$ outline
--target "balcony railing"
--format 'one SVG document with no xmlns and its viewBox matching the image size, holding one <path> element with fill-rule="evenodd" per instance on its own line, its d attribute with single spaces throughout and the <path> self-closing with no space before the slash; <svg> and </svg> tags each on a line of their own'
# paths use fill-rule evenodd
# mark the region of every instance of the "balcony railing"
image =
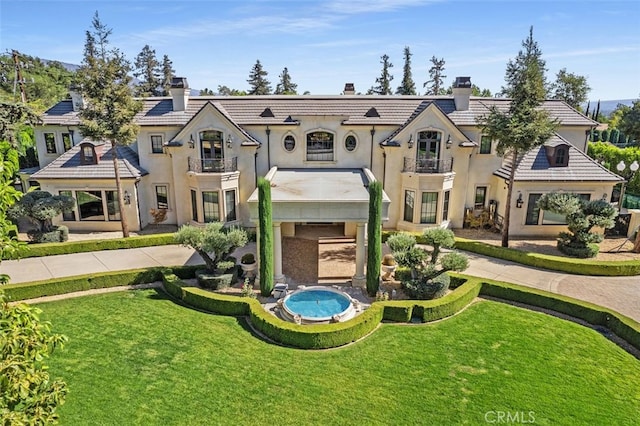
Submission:
<svg viewBox="0 0 640 426">
<path fill-rule="evenodd" d="M 188 159 L 188 169 L 190 172 L 203 173 L 218 173 L 233 172 L 237 171 L 237 157 L 234 157 L 226 159 L 195 158 L 190 157 Z"/>
<path fill-rule="evenodd" d="M 404 162 L 403 172 L 422 173 L 429 174 L 448 173 L 452 171 L 453 159 L 438 160 L 436 159 L 417 159 L 405 157 Z"/>
</svg>

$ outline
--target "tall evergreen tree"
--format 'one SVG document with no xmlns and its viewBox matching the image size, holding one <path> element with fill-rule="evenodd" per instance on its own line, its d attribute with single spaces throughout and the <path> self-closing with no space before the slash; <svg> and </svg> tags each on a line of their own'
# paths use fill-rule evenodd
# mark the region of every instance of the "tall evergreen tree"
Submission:
<svg viewBox="0 0 640 426">
<path fill-rule="evenodd" d="M 252 69 L 249 75 L 249 79 L 247 81 L 250 86 L 249 95 L 266 95 L 271 94 L 272 89 L 271 84 L 266 78 L 269 72 L 263 69 L 262 65 L 258 59 L 252 68 Z"/>
<path fill-rule="evenodd" d="M 101 22 L 97 12 L 92 21 L 92 29 L 86 32 L 85 50 L 82 65 L 78 71 L 78 81 L 82 93 L 86 101 L 79 114 L 81 121 L 80 130 L 83 135 L 96 141 L 106 141 L 110 142 L 122 229 L 123 237 L 129 237 L 129 230 L 118 163 L 119 157 L 119 147 L 128 145 L 136 139 L 138 128 L 134 121 L 134 117 L 142 108 L 142 104 L 133 98 L 131 86 L 132 79 L 129 74 L 131 67 L 129 63 L 117 48 L 110 47 L 109 40 L 112 30 Z"/>
<path fill-rule="evenodd" d="M 374 181 L 369 184 L 369 213 L 367 233 L 368 233 L 367 255 L 366 276 L 366 287 L 367 291 L 370 296 L 375 296 L 379 288 L 382 251 L 381 243 L 382 225 L 382 185 L 380 181 Z"/>
<path fill-rule="evenodd" d="M 523 48 L 515 59 L 508 62 L 505 77 L 506 86 L 502 90 L 508 97 L 512 98 L 508 111 L 501 111 L 495 106 L 491 107 L 488 115 L 481 117 L 477 120 L 484 133 L 497 142 L 497 152 L 509 162 L 509 174 L 502 233 L 502 247 L 508 247 L 509 239 L 510 214 L 515 176 L 515 172 L 519 161 L 525 153 L 537 146 L 541 145 L 553 135 L 557 126 L 557 122 L 550 119 L 548 113 L 539 107 L 546 98 L 545 71 L 545 62 L 541 57 L 541 52 L 533 38 L 533 28 L 531 27 L 529 36 L 522 44 Z"/>
<path fill-rule="evenodd" d="M 622 116 L 620 120 L 620 131 L 625 133 L 627 135 L 633 140 L 640 141 L 640 100 L 633 101 L 632 107 L 626 109 Z"/>
<path fill-rule="evenodd" d="M 166 54 L 163 56 L 162 69 L 162 87 L 163 91 L 162 96 L 168 96 L 170 92 L 169 91 L 173 77 L 175 77 L 175 72 L 172 62 Z"/>
<path fill-rule="evenodd" d="M 162 82 L 161 65 L 157 59 L 155 50 L 148 45 L 145 45 L 140 53 L 135 58 L 133 75 L 139 78 L 140 82 L 134 89 L 136 96 L 145 97 L 154 96 L 158 94 L 158 89 Z"/>
<path fill-rule="evenodd" d="M 376 80 L 377 85 L 371 88 L 368 93 L 370 94 L 385 95 L 389 95 L 393 94 L 391 87 L 391 81 L 393 80 L 393 76 L 390 73 L 390 69 L 394 66 L 389 60 L 389 56 L 385 54 L 381 57 L 382 70 L 380 75 Z"/>
<path fill-rule="evenodd" d="M 444 79 L 447 76 L 443 74 L 445 67 L 445 62 L 444 58 L 439 59 L 434 56 L 433 55 L 430 61 L 432 65 L 429 70 L 429 75 L 430 79 L 422 85 L 427 88 L 425 95 L 439 95 L 444 94 Z"/>
<path fill-rule="evenodd" d="M 276 87 L 274 94 L 281 95 L 297 95 L 297 84 L 293 83 L 287 67 L 285 67 L 279 77 L 280 80 Z"/>
<path fill-rule="evenodd" d="M 552 84 L 553 98 L 564 100 L 568 104 L 577 110 L 581 111 L 581 106 L 587 99 L 588 92 L 591 90 L 587 82 L 586 77 L 567 72 L 565 68 L 562 68 L 556 75 L 556 81 Z"/>
<path fill-rule="evenodd" d="M 411 58 L 412 54 L 410 50 L 409 46 L 405 46 L 404 51 L 404 58 L 403 77 L 402 84 L 396 89 L 396 94 L 403 95 L 417 95 L 415 84 L 412 77 L 411 64 Z"/>
</svg>

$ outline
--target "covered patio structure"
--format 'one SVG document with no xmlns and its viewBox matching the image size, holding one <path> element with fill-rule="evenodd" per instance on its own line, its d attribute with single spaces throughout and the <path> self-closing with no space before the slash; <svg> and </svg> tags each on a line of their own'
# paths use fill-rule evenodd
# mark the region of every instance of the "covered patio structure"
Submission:
<svg viewBox="0 0 640 426">
<path fill-rule="evenodd" d="M 264 177 L 271 182 L 272 214 L 274 245 L 274 279 L 278 282 L 285 282 L 282 264 L 282 236 L 295 236 L 296 224 L 313 223 L 344 223 L 344 235 L 354 235 L 356 242 L 356 267 L 352 282 L 353 286 L 364 287 L 366 279 L 365 274 L 365 228 L 368 221 L 369 201 L 368 185 L 376 179 L 369 169 L 330 169 L 318 168 L 296 169 L 280 169 L 273 167 Z M 258 224 L 258 190 L 256 189 L 248 199 L 251 220 Z M 389 197 L 383 192 L 382 221 L 388 220 Z"/>
</svg>

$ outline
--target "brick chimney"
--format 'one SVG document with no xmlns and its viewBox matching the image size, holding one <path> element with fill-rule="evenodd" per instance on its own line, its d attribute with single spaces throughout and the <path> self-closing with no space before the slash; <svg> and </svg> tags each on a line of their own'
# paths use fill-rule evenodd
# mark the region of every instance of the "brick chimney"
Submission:
<svg viewBox="0 0 640 426">
<path fill-rule="evenodd" d="M 343 95 L 355 95 L 355 88 L 354 83 L 346 83 L 344 88 Z"/>
<path fill-rule="evenodd" d="M 470 77 L 456 77 L 453 87 L 453 93 L 456 110 L 459 111 L 468 110 L 470 97 L 472 90 L 472 85 Z"/>
<path fill-rule="evenodd" d="M 186 78 L 182 77 L 173 77 L 171 83 L 170 90 L 170 94 L 172 98 L 173 107 L 173 111 L 185 111 L 188 103 L 190 91 L 188 83 Z"/>
</svg>

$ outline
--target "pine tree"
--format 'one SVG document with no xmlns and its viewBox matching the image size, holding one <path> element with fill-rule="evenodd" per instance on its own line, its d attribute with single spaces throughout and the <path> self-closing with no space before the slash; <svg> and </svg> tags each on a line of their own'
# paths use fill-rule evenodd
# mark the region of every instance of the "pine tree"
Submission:
<svg viewBox="0 0 640 426">
<path fill-rule="evenodd" d="M 163 56 L 162 69 L 162 87 L 163 91 L 161 95 L 164 96 L 168 96 L 170 92 L 169 91 L 173 77 L 175 77 L 175 72 L 172 62 L 166 54 Z"/>
<path fill-rule="evenodd" d="M 393 80 L 393 76 L 390 73 L 390 69 L 393 65 L 389 60 L 389 56 L 385 54 L 381 58 L 380 63 L 383 65 L 380 77 L 376 79 L 377 86 L 372 87 L 368 93 L 370 94 L 385 95 L 389 95 L 393 94 L 391 87 L 391 81 Z"/>
<path fill-rule="evenodd" d="M 447 76 L 443 74 L 445 67 L 444 68 L 445 62 L 444 58 L 439 59 L 434 56 L 430 59 L 432 65 L 429 71 L 429 75 L 430 79 L 422 85 L 427 88 L 425 95 L 439 95 L 444 94 L 443 81 Z"/>
<path fill-rule="evenodd" d="M 509 160 L 510 165 L 502 233 L 502 246 L 508 248 L 511 204 L 515 179 L 515 172 L 519 161 L 524 154 L 537 146 L 541 145 L 553 135 L 557 126 L 557 122 L 550 119 L 548 113 L 539 107 L 546 98 L 545 69 L 545 63 L 541 56 L 541 52 L 533 38 L 533 28 L 531 27 L 529 36 L 522 44 L 523 48 L 515 59 L 508 62 L 505 77 L 506 86 L 501 89 L 508 97 L 512 98 L 508 111 L 501 111 L 495 106 L 491 107 L 488 115 L 481 117 L 477 120 L 484 133 L 492 139 L 497 141 L 497 152 Z"/>
<path fill-rule="evenodd" d="M 161 84 L 162 80 L 161 69 L 161 65 L 157 59 L 155 50 L 148 45 L 145 45 L 140 53 L 135 58 L 133 76 L 140 78 L 140 83 L 136 86 L 135 91 L 136 96 L 145 97 L 154 96 L 158 94 L 158 88 Z"/>
<path fill-rule="evenodd" d="M 403 95 L 417 95 L 415 84 L 412 78 L 411 63 L 411 58 L 412 54 L 410 50 L 409 46 L 405 46 L 404 51 L 404 58 L 403 77 L 402 84 L 396 89 L 396 94 Z"/>
<path fill-rule="evenodd" d="M 118 164 L 119 154 L 118 147 L 128 145 L 136 139 L 138 128 L 134 121 L 134 117 L 142 108 L 142 104 L 133 98 L 131 87 L 132 79 L 129 74 L 131 66 L 118 49 L 109 47 L 109 36 L 112 30 L 106 27 L 100 20 L 97 11 L 92 21 L 92 30 L 86 32 L 85 53 L 82 65 L 78 71 L 78 82 L 86 102 L 80 113 L 81 122 L 80 129 L 83 136 L 98 141 L 110 141 L 120 213 L 123 237 L 129 237 L 129 231 Z"/>
<path fill-rule="evenodd" d="M 249 75 L 249 79 L 247 81 L 251 87 L 248 93 L 250 95 L 266 95 L 270 94 L 272 90 L 270 82 L 266 78 L 268 72 L 263 69 L 262 65 L 258 59 L 252 68 L 252 69 Z"/>
<path fill-rule="evenodd" d="M 285 67 L 279 77 L 280 80 L 276 87 L 274 94 L 279 95 L 297 95 L 297 84 L 295 84 L 291 81 L 291 77 L 288 71 L 288 67 Z"/>
</svg>

